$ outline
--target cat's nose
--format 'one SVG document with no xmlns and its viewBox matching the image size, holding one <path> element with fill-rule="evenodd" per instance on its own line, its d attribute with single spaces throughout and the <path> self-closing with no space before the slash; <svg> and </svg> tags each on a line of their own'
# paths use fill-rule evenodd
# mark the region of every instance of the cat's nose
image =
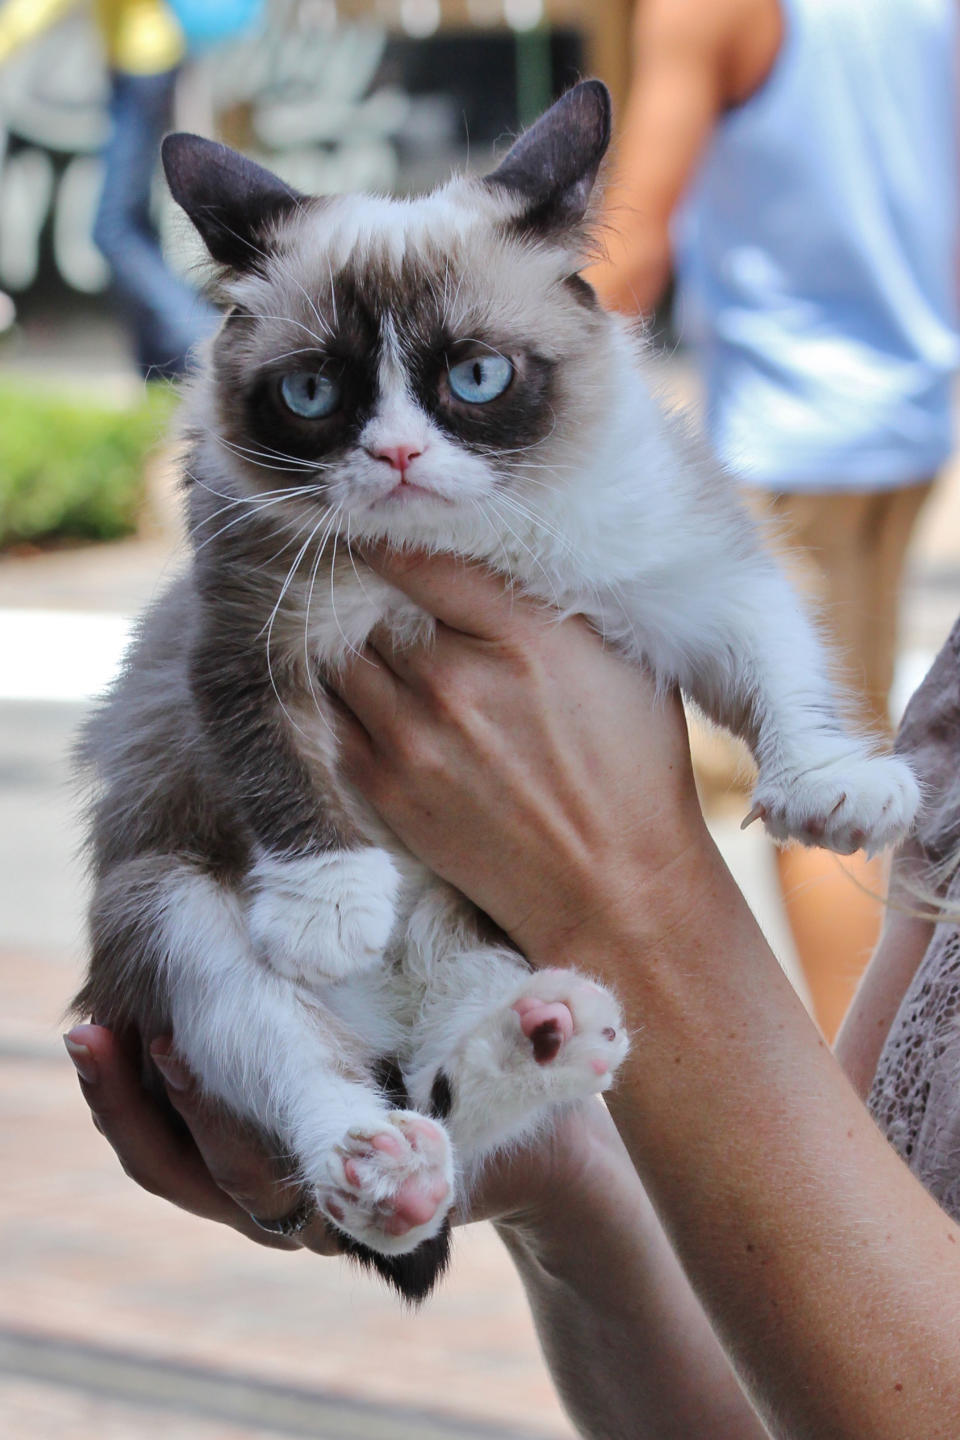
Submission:
<svg viewBox="0 0 960 1440">
<path fill-rule="evenodd" d="M 396 445 L 382 445 L 368 450 L 373 458 L 386 460 L 395 470 L 399 471 L 402 480 L 412 460 L 423 454 L 422 449 L 418 449 L 409 444 L 398 444 Z"/>
</svg>

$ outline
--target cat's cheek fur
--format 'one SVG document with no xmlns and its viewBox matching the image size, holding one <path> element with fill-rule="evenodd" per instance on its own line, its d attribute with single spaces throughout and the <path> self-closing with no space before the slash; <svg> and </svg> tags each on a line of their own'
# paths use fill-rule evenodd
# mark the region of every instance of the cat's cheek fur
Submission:
<svg viewBox="0 0 960 1440">
<path fill-rule="evenodd" d="M 389 854 L 372 847 L 360 850 L 331 852 L 288 859 L 267 855 L 260 858 L 249 871 L 247 921 L 256 954 L 280 974 L 308 987 L 321 987 L 381 963 L 395 923 L 400 876 Z"/>
</svg>

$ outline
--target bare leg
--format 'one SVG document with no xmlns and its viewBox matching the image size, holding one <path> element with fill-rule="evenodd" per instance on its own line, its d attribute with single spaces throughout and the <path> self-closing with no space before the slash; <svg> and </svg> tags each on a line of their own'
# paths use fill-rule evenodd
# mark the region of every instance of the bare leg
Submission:
<svg viewBox="0 0 960 1440">
<path fill-rule="evenodd" d="M 786 559 L 800 589 L 819 605 L 826 633 L 834 645 L 842 679 L 859 718 L 874 734 L 889 735 L 890 721 L 888 705 L 896 651 L 901 584 L 907 552 L 917 520 L 931 489 L 930 481 L 887 492 L 846 495 L 781 495 L 773 502 L 783 538 L 790 551 Z M 833 1040 L 881 929 L 886 876 L 884 862 L 854 855 L 841 866 L 820 851 L 792 849 L 778 852 L 777 861 L 783 899 L 818 1023 L 827 1040 Z"/>
</svg>

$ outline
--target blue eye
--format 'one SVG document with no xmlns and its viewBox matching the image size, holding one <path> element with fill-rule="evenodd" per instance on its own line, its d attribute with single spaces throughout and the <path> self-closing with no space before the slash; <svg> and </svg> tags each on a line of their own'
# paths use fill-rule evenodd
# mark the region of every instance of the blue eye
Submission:
<svg viewBox="0 0 960 1440">
<path fill-rule="evenodd" d="M 451 390 L 456 397 L 468 403 L 485 404 L 504 393 L 513 378 L 514 368 L 510 361 L 500 354 L 490 353 L 457 363 L 448 369 L 448 379 Z"/>
<path fill-rule="evenodd" d="M 339 381 L 321 372 L 303 372 L 285 373 L 280 382 L 280 394 L 287 407 L 297 416 L 307 419 L 320 419 L 330 415 L 340 406 L 341 388 Z"/>
</svg>

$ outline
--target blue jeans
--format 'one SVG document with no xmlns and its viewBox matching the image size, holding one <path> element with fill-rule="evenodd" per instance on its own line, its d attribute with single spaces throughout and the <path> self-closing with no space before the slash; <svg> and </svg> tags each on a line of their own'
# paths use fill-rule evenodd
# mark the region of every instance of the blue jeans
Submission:
<svg viewBox="0 0 960 1440">
<path fill-rule="evenodd" d="M 113 72 L 110 104 L 111 134 L 104 153 L 106 172 L 92 237 L 110 265 L 113 289 L 130 330 L 139 367 L 145 377 L 175 376 L 185 371 L 189 350 L 216 327 L 217 314 L 187 283 L 171 271 L 164 260 L 151 214 L 151 192 L 160 139 L 169 127 L 177 71 L 173 70 L 150 76 Z"/>
</svg>

